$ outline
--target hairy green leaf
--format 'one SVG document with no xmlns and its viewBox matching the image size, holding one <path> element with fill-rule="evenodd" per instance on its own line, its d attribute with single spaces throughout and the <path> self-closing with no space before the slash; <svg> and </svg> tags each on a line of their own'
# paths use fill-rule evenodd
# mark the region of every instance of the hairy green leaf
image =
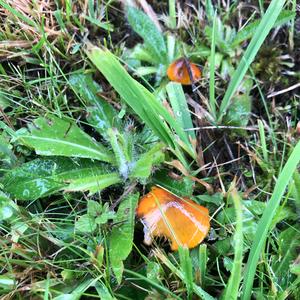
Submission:
<svg viewBox="0 0 300 300">
<path fill-rule="evenodd" d="M 108 102 L 101 98 L 98 94 L 102 90 L 101 86 L 94 81 L 91 74 L 85 74 L 81 73 L 79 74 L 74 74 L 69 77 L 69 82 L 73 90 L 83 99 L 87 102 L 88 106 L 87 110 L 89 114 L 88 115 L 88 121 L 103 137 L 107 139 L 107 129 L 115 127 L 120 128 L 120 120 L 116 111 Z"/>
<path fill-rule="evenodd" d="M 120 205 L 118 209 L 116 220 L 116 224 L 113 228 L 109 240 L 110 241 L 109 248 L 109 255 L 112 268 L 115 275 L 119 284 L 121 283 L 124 267 L 123 262 L 131 252 L 133 241 L 135 211 L 139 196 L 138 194 L 132 194 L 123 200 Z"/>
<path fill-rule="evenodd" d="M 143 153 L 140 157 L 135 163 L 131 171 L 130 177 L 132 178 L 145 179 L 149 177 L 154 166 L 164 161 L 164 154 L 162 150 L 163 150 L 164 144 L 160 143 L 156 143 L 150 150 L 145 153 Z"/>
<path fill-rule="evenodd" d="M 166 46 L 163 35 L 152 21 L 146 14 L 139 10 L 133 7 L 128 7 L 127 13 L 128 21 L 132 28 L 137 33 L 142 37 L 147 48 L 155 58 L 158 63 L 167 64 L 167 51 Z"/>
<path fill-rule="evenodd" d="M 93 193 L 120 181 L 118 174 L 114 172 L 109 166 L 99 163 L 96 164 L 90 160 L 82 159 L 71 159 L 59 157 L 54 157 L 52 158 L 36 159 L 22 165 L 6 173 L 2 180 L 2 183 L 5 191 L 14 197 L 20 200 L 34 200 L 54 193 L 60 190 L 69 191 L 89 191 Z"/>
<path fill-rule="evenodd" d="M 95 141 L 83 131 L 72 121 L 61 119 L 52 115 L 46 118 L 41 117 L 35 120 L 33 124 L 30 124 L 28 130 L 21 130 L 17 132 L 18 136 L 17 139 L 23 144 L 34 149 L 37 154 L 47 156 L 60 156 L 75 157 L 88 158 L 108 162 L 113 162 L 113 155 L 103 146 Z"/>
</svg>

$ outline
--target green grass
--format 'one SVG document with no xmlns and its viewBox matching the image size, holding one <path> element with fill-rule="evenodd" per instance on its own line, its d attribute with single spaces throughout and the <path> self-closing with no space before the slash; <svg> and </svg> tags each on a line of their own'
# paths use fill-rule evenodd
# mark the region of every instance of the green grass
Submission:
<svg viewBox="0 0 300 300">
<path fill-rule="evenodd" d="M 258 224 L 257 231 L 257 235 L 253 243 L 246 266 L 244 282 L 243 299 L 250 299 L 251 290 L 253 283 L 256 268 L 259 258 L 261 252 L 269 231 L 271 228 L 272 222 L 277 209 L 284 194 L 287 186 L 293 175 L 299 163 L 300 159 L 300 142 L 298 142 L 295 148 L 292 152 L 282 171 L 280 173 L 273 192 L 271 199 L 270 199 Z"/>
<path fill-rule="evenodd" d="M 218 121 L 221 122 L 222 118 L 230 104 L 230 100 L 234 95 L 238 87 L 246 73 L 250 65 L 254 59 L 263 42 L 273 26 L 283 7 L 286 1 L 284 0 L 273 0 L 270 4 L 267 11 L 262 18 L 260 23 L 243 56 L 230 82 L 220 106 L 220 111 L 218 117 Z"/>
<path fill-rule="evenodd" d="M 251 1 L 247 9 L 238 9 L 245 1 L 238 1 L 225 8 L 221 2 L 207 0 L 204 5 L 179 9 L 179 1 L 148 2 L 148 11 L 127 6 L 123 7 L 113 1 L 94 1 L 36 2 L 30 5 L 23 1 L 0 0 L 1 17 L 0 46 L 0 299 L 76 299 L 298 299 L 300 290 L 298 248 L 300 241 L 299 213 L 300 209 L 299 145 L 299 90 L 293 90 L 268 99 L 268 94 L 291 87 L 299 81 L 297 50 L 300 46 L 297 34 L 296 1 Z M 155 238 L 151 245 L 145 245 L 143 225 L 135 214 L 139 199 L 155 185 L 159 185 L 180 197 L 187 197 L 208 208 L 211 219 L 211 230 L 202 243 L 193 249 L 182 247 L 172 253 L 165 237 Z M 203 78 L 192 87 L 170 82 L 165 74 L 169 63 L 183 55 L 201 68 Z M 157 29 L 152 18 L 159 19 L 161 30 Z M 165 214 L 162 219 L 170 226 Z"/>
</svg>

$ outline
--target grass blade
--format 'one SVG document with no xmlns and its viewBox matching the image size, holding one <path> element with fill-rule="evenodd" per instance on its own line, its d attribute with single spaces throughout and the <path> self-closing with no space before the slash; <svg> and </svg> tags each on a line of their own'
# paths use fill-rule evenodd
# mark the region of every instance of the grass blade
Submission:
<svg viewBox="0 0 300 300">
<path fill-rule="evenodd" d="M 212 115 L 214 120 L 216 120 L 216 108 L 215 89 L 215 55 L 216 35 L 216 25 L 217 15 L 215 12 L 213 22 L 212 36 L 211 45 L 210 64 L 210 68 L 209 87 L 209 109 Z"/>
<path fill-rule="evenodd" d="M 180 264 L 183 276 L 183 280 L 186 286 L 187 292 L 187 299 L 191 299 L 193 290 L 193 273 L 192 262 L 190 257 L 188 248 L 186 248 L 180 247 L 179 250 Z"/>
<path fill-rule="evenodd" d="M 184 145 L 184 149 L 188 152 L 191 157 L 195 158 L 195 152 L 183 129 L 177 121 L 155 97 L 155 96 L 144 87 L 132 78 L 121 65 L 115 57 L 110 51 L 101 49 L 96 47 L 92 47 L 86 51 L 90 59 L 103 74 L 110 83 L 114 89 L 118 92 L 121 97 L 157 135 L 162 141 L 174 150 L 180 149 L 176 140 L 179 138 Z M 174 135 L 171 129 L 177 134 L 178 138 Z"/>
<path fill-rule="evenodd" d="M 250 299 L 253 282 L 258 261 L 262 248 L 265 242 L 274 216 L 276 212 L 278 206 L 287 186 L 293 175 L 295 171 L 300 160 L 300 143 L 299 141 L 294 149 L 280 174 L 276 184 L 271 198 L 258 224 L 256 237 L 253 242 L 247 263 L 244 280 L 242 298 L 244 300 Z"/>
<path fill-rule="evenodd" d="M 205 244 L 201 244 L 199 247 L 199 263 L 200 277 L 200 281 L 201 287 L 204 287 L 205 285 L 205 278 L 207 267 L 207 260 L 208 262 L 207 253 L 207 245 Z"/>
<path fill-rule="evenodd" d="M 26 14 L 19 13 L 21 12 L 17 10 L 11 6 L 5 1 L 0 0 L 0 5 L 11 13 L 16 17 L 23 21 L 29 25 L 35 28 L 37 27 L 36 23 L 25 15 Z"/>
<path fill-rule="evenodd" d="M 241 60 L 230 82 L 223 99 L 220 108 L 218 116 L 218 123 L 222 122 L 222 118 L 226 112 L 231 100 L 243 78 L 261 46 L 277 19 L 283 7 L 285 0 L 272 0 L 256 31 Z"/>
<path fill-rule="evenodd" d="M 184 280 L 184 276 L 183 272 L 172 263 L 167 256 L 164 255 L 160 250 L 156 249 L 154 252 L 155 256 L 161 260 L 163 264 L 165 264 L 171 271 L 172 272 L 182 280 Z M 194 283 L 193 284 L 193 290 L 196 295 L 200 297 L 200 299 L 207 300 L 214 300 L 215 298 L 213 297 L 204 290 L 199 286 Z"/>
<path fill-rule="evenodd" d="M 227 284 L 224 294 L 222 298 L 226 300 L 227 299 L 238 299 L 238 291 L 241 279 L 242 264 L 243 254 L 243 230 L 242 209 L 241 200 L 235 187 L 231 193 L 231 196 L 234 203 L 236 215 L 236 225 L 234 237 L 234 259 L 233 266 L 230 277 Z"/>
<path fill-rule="evenodd" d="M 264 126 L 261 120 L 258 120 L 258 124 L 260 140 L 263 154 L 263 159 L 264 157 L 265 162 L 268 162 L 268 152 L 267 148 L 266 139 L 265 135 Z"/>
<path fill-rule="evenodd" d="M 172 108 L 175 116 L 178 122 L 183 129 L 189 129 L 193 128 L 193 125 L 190 113 L 182 87 L 182 85 L 174 82 L 171 82 L 167 84 L 166 88 Z M 196 139 L 195 132 L 193 131 L 188 131 L 186 135 L 195 140 Z"/>
<path fill-rule="evenodd" d="M 176 1 L 174 0 L 170 0 L 168 1 L 169 3 L 169 14 L 170 24 L 169 24 L 171 29 L 175 29 L 176 27 Z"/>
<path fill-rule="evenodd" d="M 251 38 L 259 25 L 259 20 L 258 20 L 246 26 L 241 30 L 238 32 L 234 40 L 231 44 L 232 48 L 236 47 L 246 40 Z M 289 10 L 285 10 L 281 12 L 273 26 L 274 27 L 280 26 L 290 21 L 295 17 L 295 13 Z"/>
</svg>

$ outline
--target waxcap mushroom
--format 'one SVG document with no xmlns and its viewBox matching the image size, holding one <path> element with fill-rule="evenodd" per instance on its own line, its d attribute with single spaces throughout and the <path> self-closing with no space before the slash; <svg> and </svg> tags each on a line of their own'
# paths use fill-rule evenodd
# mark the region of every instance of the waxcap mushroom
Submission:
<svg viewBox="0 0 300 300">
<path fill-rule="evenodd" d="M 144 244 L 151 245 L 153 237 L 165 237 L 170 241 L 172 250 L 174 251 L 178 250 L 179 245 L 193 248 L 200 244 L 208 233 L 210 226 L 210 221 L 208 209 L 185 197 L 181 198 L 158 186 L 153 186 L 151 191 L 140 199 L 137 209 L 137 215 L 141 220 L 144 226 Z"/>
</svg>

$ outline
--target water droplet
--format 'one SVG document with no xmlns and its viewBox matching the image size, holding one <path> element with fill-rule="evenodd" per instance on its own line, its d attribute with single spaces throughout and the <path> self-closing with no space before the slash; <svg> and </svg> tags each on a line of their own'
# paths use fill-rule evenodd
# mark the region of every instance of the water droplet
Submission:
<svg viewBox="0 0 300 300">
<path fill-rule="evenodd" d="M 28 189 L 24 189 L 26 190 L 23 190 L 22 196 L 24 197 L 28 197 L 30 195 L 30 191 Z"/>
</svg>

